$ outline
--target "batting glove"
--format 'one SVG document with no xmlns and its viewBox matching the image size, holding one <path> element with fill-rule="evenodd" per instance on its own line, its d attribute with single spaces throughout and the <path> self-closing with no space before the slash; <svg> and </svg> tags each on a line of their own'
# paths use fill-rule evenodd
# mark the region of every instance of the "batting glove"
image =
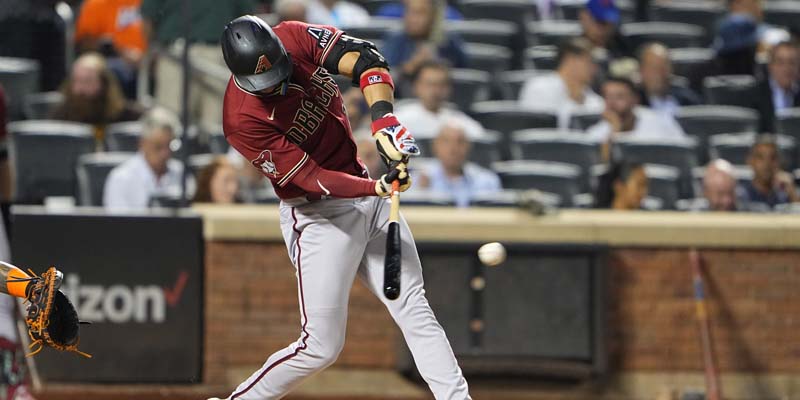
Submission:
<svg viewBox="0 0 800 400">
<path fill-rule="evenodd" d="M 405 162 L 395 162 L 391 164 L 390 169 L 386 174 L 382 175 L 380 179 L 376 181 L 375 188 L 376 194 L 381 197 L 389 197 L 392 193 L 392 184 L 395 180 L 399 182 L 399 186 L 398 190 L 401 192 L 408 190 L 411 186 L 412 182 L 411 178 L 407 171 L 407 167 Z"/>
<path fill-rule="evenodd" d="M 397 119 L 392 113 L 387 113 L 382 117 L 372 122 L 372 126 L 373 136 L 376 140 L 377 148 L 385 164 L 390 166 L 392 162 L 402 161 L 409 156 L 415 156 L 421 154 L 415 140 L 411 134 Z"/>
</svg>

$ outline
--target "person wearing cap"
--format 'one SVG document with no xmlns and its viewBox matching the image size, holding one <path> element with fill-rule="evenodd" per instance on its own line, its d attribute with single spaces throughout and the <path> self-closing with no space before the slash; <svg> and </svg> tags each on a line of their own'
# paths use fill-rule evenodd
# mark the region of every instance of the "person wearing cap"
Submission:
<svg viewBox="0 0 800 400">
<path fill-rule="evenodd" d="M 609 59 L 633 57 L 633 50 L 630 45 L 620 33 L 618 28 L 621 19 L 619 10 L 616 5 L 614 0 L 590 0 L 586 3 L 586 7 L 579 12 L 579 20 L 585 36 L 593 45 L 595 49 L 604 49 L 607 53 Z"/>
</svg>

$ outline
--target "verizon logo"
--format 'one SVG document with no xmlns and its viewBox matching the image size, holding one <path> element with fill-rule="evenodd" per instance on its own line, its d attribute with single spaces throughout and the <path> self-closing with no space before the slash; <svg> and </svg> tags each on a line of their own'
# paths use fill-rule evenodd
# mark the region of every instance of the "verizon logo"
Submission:
<svg viewBox="0 0 800 400">
<path fill-rule="evenodd" d="M 81 320 L 93 322 L 130 323 L 162 323 L 166 319 L 166 306 L 175 307 L 179 302 L 189 278 L 188 272 L 180 271 L 175 284 L 170 287 L 162 287 L 155 285 L 141 285 L 131 286 L 123 284 L 113 284 L 108 286 L 81 283 L 81 277 L 77 274 L 66 274 L 61 290 L 74 304 Z"/>
</svg>

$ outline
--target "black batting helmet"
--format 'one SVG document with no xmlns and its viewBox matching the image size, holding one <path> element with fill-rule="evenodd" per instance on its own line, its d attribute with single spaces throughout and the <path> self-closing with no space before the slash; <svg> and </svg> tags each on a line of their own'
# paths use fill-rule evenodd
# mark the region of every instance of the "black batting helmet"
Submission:
<svg viewBox="0 0 800 400">
<path fill-rule="evenodd" d="M 221 39 L 221 43 L 224 59 L 238 85 L 247 91 L 256 92 L 273 87 L 285 81 L 290 77 L 292 70 L 292 62 L 282 43 L 267 23 L 256 16 L 246 15 L 234 19 L 225 26 Z"/>
</svg>

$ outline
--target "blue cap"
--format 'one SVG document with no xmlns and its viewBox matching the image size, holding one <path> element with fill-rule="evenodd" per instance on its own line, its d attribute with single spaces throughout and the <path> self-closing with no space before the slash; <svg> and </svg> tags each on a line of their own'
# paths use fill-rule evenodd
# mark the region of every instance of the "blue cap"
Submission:
<svg viewBox="0 0 800 400">
<path fill-rule="evenodd" d="M 620 20 L 620 13 L 613 0 L 589 0 L 586 4 L 586 8 L 595 20 L 602 23 L 608 23 L 617 24 Z"/>
</svg>

